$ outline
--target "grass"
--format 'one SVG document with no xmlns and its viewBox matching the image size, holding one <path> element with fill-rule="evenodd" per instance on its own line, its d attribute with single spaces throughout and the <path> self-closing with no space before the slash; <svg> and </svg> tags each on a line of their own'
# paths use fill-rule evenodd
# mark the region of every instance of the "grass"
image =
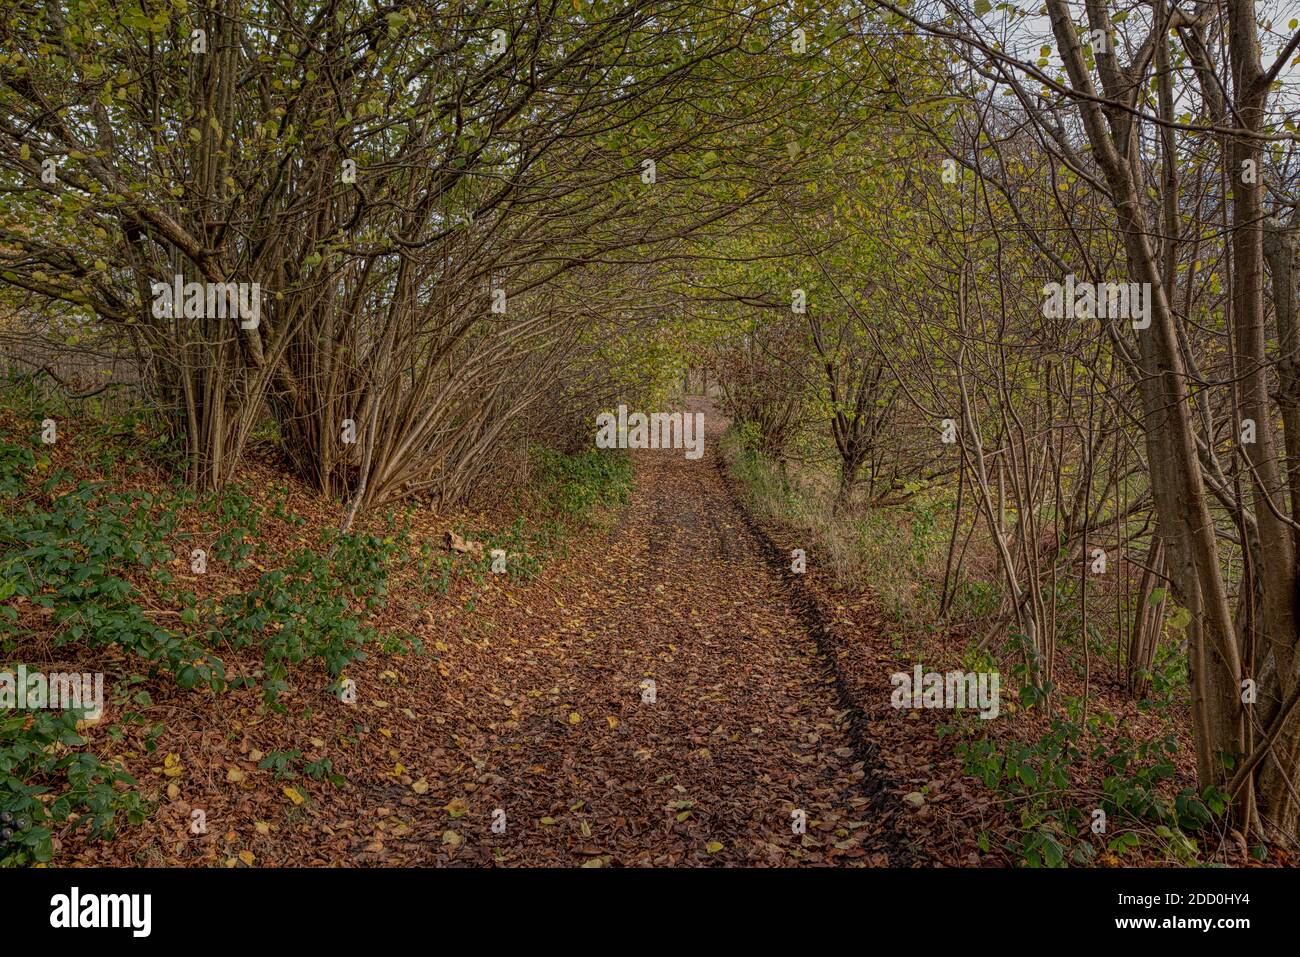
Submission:
<svg viewBox="0 0 1300 957">
<path fill-rule="evenodd" d="M 858 506 L 835 507 L 836 488 L 833 476 L 810 469 L 795 471 L 787 480 L 773 462 L 747 447 L 740 436 L 730 431 L 723 440 L 723 452 L 757 516 L 776 522 L 805 535 L 819 562 L 844 587 L 859 588 L 869 584 L 887 612 L 907 630 L 926 630 L 938 614 L 954 504 L 940 492 L 921 492 L 902 505 L 875 509 Z M 964 576 L 957 586 L 949 616 L 949 621 L 974 621 L 995 613 L 1002 597 L 998 583 Z"/>
</svg>

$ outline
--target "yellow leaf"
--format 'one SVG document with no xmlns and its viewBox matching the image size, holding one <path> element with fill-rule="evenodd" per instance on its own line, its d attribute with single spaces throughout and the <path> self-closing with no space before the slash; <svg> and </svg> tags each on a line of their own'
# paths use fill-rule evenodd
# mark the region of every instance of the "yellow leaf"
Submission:
<svg viewBox="0 0 1300 957">
<path fill-rule="evenodd" d="M 469 806 L 466 799 L 457 797 L 443 807 L 454 820 L 464 816 L 469 810 Z"/>
<path fill-rule="evenodd" d="M 607 716 L 606 720 L 608 725 L 611 730 L 618 727 L 620 722 L 616 717 L 612 716 Z"/>
<path fill-rule="evenodd" d="M 723 849 L 724 845 L 720 842 L 716 841 L 711 841 L 706 846 L 706 850 L 710 853 L 715 853 Z"/>
<path fill-rule="evenodd" d="M 269 835 L 270 831 L 270 825 L 265 822 L 257 821 L 254 826 L 257 833 L 263 835 Z"/>
<path fill-rule="evenodd" d="M 245 772 L 236 767 L 230 767 L 227 772 L 226 779 L 228 783 L 239 783 L 245 780 Z"/>
<path fill-rule="evenodd" d="M 582 719 L 579 713 L 575 712 L 570 713 L 568 720 L 571 725 L 575 725 L 579 723 Z"/>
<path fill-rule="evenodd" d="M 245 865 L 250 867 L 254 865 L 255 857 L 252 852 L 246 850 L 239 852 L 238 857 Z"/>
<path fill-rule="evenodd" d="M 546 826 L 551 826 L 555 824 L 555 820 L 549 816 L 545 816 L 540 819 L 541 825 Z"/>
<path fill-rule="evenodd" d="M 163 772 L 165 776 L 172 777 L 177 777 L 183 773 L 183 765 L 178 755 L 169 752 L 164 759 L 164 767 Z"/>
<path fill-rule="evenodd" d="M 424 794 L 428 791 L 429 787 L 427 780 L 423 777 L 410 785 L 413 791 L 418 794 Z"/>
<path fill-rule="evenodd" d="M 175 799 L 180 795 L 179 787 L 174 783 L 169 783 L 167 787 L 167 794 L 170 799 Z"/>
<path fill-rule="evenodd" d="M 294 788 L 290 786 L 283 787 L 283 792 L 291 801 L 295 806 L 300 805 L 304 802 L 304 799 L 300 793 Z"/>
</svg>

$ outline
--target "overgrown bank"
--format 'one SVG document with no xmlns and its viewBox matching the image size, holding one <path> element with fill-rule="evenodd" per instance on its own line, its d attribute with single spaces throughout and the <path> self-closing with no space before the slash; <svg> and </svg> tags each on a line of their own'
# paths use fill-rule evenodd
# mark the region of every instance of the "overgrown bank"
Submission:
<svg viewBox="0 0 1300 957">
<path fill-rule="evenodd" d="M 474 608 L 479 595 L 502 581 L 526 581 L 586 527 L 618 511 L 631 488 L 631 465 L 618 453 L 564 455 L 537 448 L 528 485 L 474 510 L 440 516 L 419 502 L 367 516 L 350 534 L 337 533 L 341 507 L 267 467 L 255 463 L 221 494 L 196 495 L 155 467 L 155 440 L 130 422 L 63 416 L 55 443 L 44 443 L 40 415 L 20 401 L 7 401 L 0 415 L 0 674 L 105 674 L 103 715 L 86 721 L 84 711 L 29 708 L 0 712 L 0 814 L 6 815 L 0 865 L 66 861 L 73 846 L 84 848 L 152 818 L 183 813 L 182 831 L 195 826 L 191 812 L 219 817 L 212 801 L 199 808 L 181 785 L 207 758 L 219 763 L 204 772 L 243 781 L 227 751 L 243 738 L 231 728 L 285 726 L 252 763 L 281 782 L 292 808 L 310 800 L 311 789 L 343 787 L 359 770 L 355 730 L 339 724 L 335 736 L 303 732 L 321 712 L 335 709 L 375 663 L 367 659 L 438 661 L 444 640 L 428 641 L 428 630 Z M 464 554 L 447 548 L 449 532 L 476 547 Z M 493 550 L 505 556 L 501 575 L 493 572 Z"/>
<path fill-rule="evenodd" d="M 844 505 L 834 481 L 812 465 L 774 462 L 757 450 L 744 429 L 732 428 L 725 442 L 727 470 L 748 507 L 784 552 L 805 551 L 803 585 L 814 597 L 836 661 L 891 774 L 894 801 L 907 808 L 897 822 L 919 848 L 947 848 L 951 863 L 961 865 L 1008 863 L 1029 866 L 1231 863 L 1289 863 L 1285 848 L 1249 847 L 1240 834 L 1221 825 L 1225 796 L 1210 787 L 1198 795 L 1188 749 L 1185 655 L 1171 638 L 1145 695 L 1134 699 L 1121 678 L 1084 670 L 1084 657 L 1102 655 L 1077 638 L 1064 642 L 1069 664 L 1050 687 L 1032 683 L 1023 662 L 1024 645 L 1000 615 L 1004 594 L 986 543 L 967 541 L 966 576 L 951 581 L 954 502 L 932 489 L 921 489 L 895 506 Z M 1001 680 L 1000 714 L 983 721 L 973 711 L 894 708 L 892 677 L 921 672 L 998 673 Z"/>
</svg>

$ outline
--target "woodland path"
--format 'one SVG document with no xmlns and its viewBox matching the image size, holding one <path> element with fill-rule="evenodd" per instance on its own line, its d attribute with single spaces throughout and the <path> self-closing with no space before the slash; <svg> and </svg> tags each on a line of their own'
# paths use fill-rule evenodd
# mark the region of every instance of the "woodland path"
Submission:
<svg viewBox="0 0 1300 957">
<path fill-rule="evenodd" d="M 81 862 L 205 866 L 493 866 L 904 865 L 912 863 L 893 827 L 873 748 L 862 733 L 869 724 L 851 702 L 800 578 L 786 571 L 790 560 L 750 523 L 719 468 L 720 422 L 708 409 L 705 455 L 691 462 L 682 450 L 633 451 L 637 477 L 629 502 L 612 528 L 578 533 L 528 581 L 492 575 L 426 608 L 397 593 L 384 629 L 418 637 L 426 653 L 376 649 L 347 670 L 357 685 L 357 702 L 346 707 L 324 686 L 287 696 L 288 709 L 267 714 L 255 689 L 215 696 L 208 711 L 180 710 L 186 699 L 162 702 L 173 720 L 156 752 L 180 755 L 179 776 L 170 778 L 157 755 L 133 766 L 166 798 L 141 827 L 124 829 L 116 842 L 83 848 Z M 342 783 L 271 775 L 262 759 L 296 748 L 303 763 L 329 758 Z M 191 834 L 191 811 L 207 815 L 208 834 Z M 879 663 L 869 666 L 867 688 L 878 687 Z M 654 704 L 643 700 L 645 680 L 654 681 Z M 795 833 L 796 810 L 804 813 L 806 833 Z"/>
<path fill-rule="evenodd" d="M 636 486 L 619 526 L 574 559 L 586 569 L 582 602 L 546 624 L 531 642 L 537 653 L 519 655 L 498 677 L 504 698 L 514 701 L 536 688 L 558 689 L 571 710 L 569 722 L 538 712 L 491 736 L 485 785 L 473 801 L 478 819 L 497 806 L 507 812 L 506 834 L 476 828 L 475 843 L 517 863 L 711 864 L 888 863 L 890 839 L 873 828 L 872 796 L 879 788 L 871 773 L 869 749 L 861 739 L 788 583 L 732 496 L 717 464 L 719 432 L 716 417 L 707 413 L 706 455 L 690 462 L 681 450 L 638 450 Z M 655 682 L 655 703 L 643 701 L 644 680 Z M 795 834 L 795 810 L 806 814 L 806 834 Z"/>
</svg>

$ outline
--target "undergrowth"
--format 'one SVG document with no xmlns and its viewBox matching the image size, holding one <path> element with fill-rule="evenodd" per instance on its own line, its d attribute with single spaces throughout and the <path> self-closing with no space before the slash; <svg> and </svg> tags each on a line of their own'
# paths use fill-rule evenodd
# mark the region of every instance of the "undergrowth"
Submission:
<svg viewBox="0 0 1300 957">
<path fill-rule="evenodd" d="M 120 745 L 137 727 L 149 752 L 165 726 L 146 717 L 153 700 L 145 685 L 161 680 L 217 694 L 236 687 L 259 689 L 268 708 L 282 709 L 281 697 L 315 665 L 323 670 L 333 691 L 347 666 L 364 659 L 368 644 L 419 648 L 418 640 L 395 642 L 368 622 L 387 600 L 393 573 L 413 566 L 424 589 L 447 593 L 454 574 L 490 574 L 490 562 L 460 568 L 440 543 L 414 542 L 400 510 L 380 517 L 381 533 L 319 531 L 287 552 L 276 550 L 262 534 L 268 518 L 296 530 L 307 523 L 287 505 L 287 488 L 273 489 L 267 502 L 236 482 L 220 493 L 198 494 L 150 475 L 151 490 L 117 487 L 120 477 L 140 474 L 167 444 L 140 431 L 136 417 L 104 422 L 61 409 L 58 462 L 44 443 L 32 396 L 20 389 L 6 393 L 0 418 L 21 423 L 0 436 L 0 675 L 42 671 L 31 654 L 61 648 L 76 660 L 120 661 L 110 650 L 126 652 L 143 667 L 106 684 L 115 715 L 106 737 Z M 0 867 L 50 861 L 58 836 L 86 826 L 92 837 L 110 837 L 123 822 L 139 823 L 152 809 L 120 762 L 103 757 L 79 729 L 83 710 L 0 709 Z M 535 576 L 546 556 L 562 546 L 568 527 L 602 522 L 608 510 L 626 502 L 633 473 L 627 456 L 609 452 L 565 455 L 539 448 L 533 451 L 535 481 L 527 514 L 505 528 L 478 534 L 489 548 L 505 550 L 512 578 Z M 201 559 L 230 573 L 257 567 L 253 583 L 219 594 L 196 595 L 193 575 L 175 575 L 177 565 L 197 573 Z M 268 757 L 276 776 L 343 782 L 327 757 L 303 766 L 291 750 Z M 260 666 L 247 675 L 229 678 L 223 655 L 247 649 L 260 655 Z"/>
<path fill-rule="evenodd" d="M 979 779 L 1019 825 L 1011 835 L 981 832 L 978 843 L 982 851 L 1003 850 L 1024 866 L 1037 867 L 1121 863 L 1121 858 L 1139 853 L 1184 865 L 1200 862 L 1204 849 L 1203 833 L 1226 808 L 1225 796 L 1213 789 L 1174 788 L 1179 742 L 1169 713 L 1186 682 L 1185 655 L 1164 644 L 1139 711 L 1164 730 L 1139 740 L 1125 732 L 1120 720 L 1096 704 L 1085 717 L 1082 698 L 1062 696 L 1052 685 L 1033 685 L 1023 662 L 1011 670 L 1024 686 L 1009 711 L 1050 715 L 1044 730 L 1025 741 L 988 722 L 964 720 L 941 726 L 940 737 L 951 737 L 965 773 Z M 869 589 L 901 631 L 918 642 L 918 654 L 924 654 L 923 636 L 938 629 L 941 584 L 951 533 L 953 503 L 919 494 L 887 509 L 835 508 L 834 477 L 808 468 L 791 475 L 756 450 L 752 435 L 734 427 L 725 435 L 723 448 L 731 471 L 756 515 L 804 535 L 810 552 L 842 588 Z M 943 628 L 970 622 L 982 630 L 1003 604 L 1000 584 L 968 576 L 957 584 Z M 962 666 L 970 673 L 997 669 L 987 652 L 968 650 Z M 1078 780 L 1077 770 L 1085 761 L 1103 769 L 1099 787 L 1090 792 Z M 1011 635 L 1008 658 L 1023 660 L 1028 650 Z"/>
</svg>

